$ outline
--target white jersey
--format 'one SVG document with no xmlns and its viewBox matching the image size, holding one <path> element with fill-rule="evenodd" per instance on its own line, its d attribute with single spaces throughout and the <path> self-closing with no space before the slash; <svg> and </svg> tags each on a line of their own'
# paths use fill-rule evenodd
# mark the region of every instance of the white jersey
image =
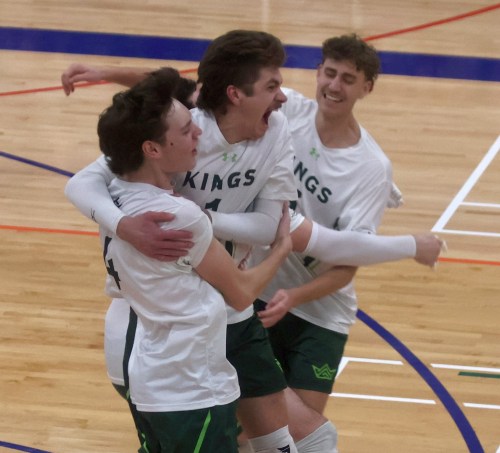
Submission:
<svg viewBox="0 0 500 453">
<path fill-rule="evenodd" d="M 203 132 L 198 141 L 198 157 L 195 169 L 185 175 L 178 175 L 176 190 L 192 200 L 201 207 L 224 213 L 243 213 L 252 210 L 254 200 L 258 198 L 272 200 L 296 200 L 296 192 L 293 174 L 293 150 L 286 120 L 281 112 L 273 112 L 269 119 L 269 127 L 264 137 L 255 141 L 246 141 L 231 145 L 223 138 L 213 115 L 193 108 L 192 113 L 194 122 L 201 127 Z M 78 185 L 67 185 L 66 194 L 77 208 L 101 225 L 105 225 L 112 231 L 116 231 L 117 224 L 124 214 L 113 205 L 107 195 L 109 183 L 113 180 L 114 176 L 107 165 L 104 156 L 100 157 L 77 175 Z M 128 309 L 124 307 L 121 293 L 108 284 L 105 292 L 113 299 L 106 316 L 105 331 L 105 349 L 108 374 L 114 384 L 123 385 L 123 373 L 121 369 L 123 353 L 123 342 L 119 340 L 120 332 L 125 332 L 128 324 Z M 235 323 L 246 319 L 253 314 L 252 306 L 240 313 L 227 306 L 228 323 Z M 240 256 L 245 256 L 249 247 L 242 244 L 233 244 L 233 257 L 238 261 Z"/>
<path fill-rule="evenodd" d="M 147 257 L 138 252 L 128 243 L 120 239 L 110 231 L 102 229 L 100 233 L 104 251 L 105 262 L 109 277 L 138 316 L 138 326 L 129 364 L 129 382 L 131 399 L 140 411 L 153 412 L 165 412 L 196 409 L 231 403 L 240 396 L 236 372 L 226 358 L 226 315 L 224 299 L 219 292 L 197 274 L 194 269 L 202 260 L 213 237 L 210 221 L 198 207 L 190 201 L 148 184 L 126 182 L 115 178 L 109 186 L 110 193 L 118 206 L 128 215 L 136 215 L 149 211 L 163 211 L 175 214 L 175 219 L 167 227 L 192 231 L 194 245 L 187 257 L 180 258 L 177 262 L 161 262 Z"/>
<path fill-rule="evenodd" d="M 387 203 L 392 184 L 392 171 L 390 162 L 379 146 L 367 131 L 361 127 L 361 137 L 358 143 L 348 148 L 334 149 L 325 147 L 320 140 L 315 125 L 315 117 L 318 107 L 316 101 L 307 98 L 292 90 L 284 90 L 289 100 L 282 108 L 288 120 L 296 156 L 294 164 L 295 181 L 299 194 L 297 205 L 297 210 L 306 217 L 324 226 L 338 230 L 348 230 L 375 233 L 380 222 Z M 351 325 L 355 322 L 357 303 L 353 282 L 335 293 L 315 301 L 303 304 L 291 310 L 293 314 L 319 326 L 342 333 L 347 334 Z M 299 253 L 292 253 L 285 262 L 271 284 L 264 293 L 263 300 L 268 300 L 279 288 L 291 288 L 305 284 L 331 267 Z"/>
<path fill-rule="evenodd" d="M 209 112 L 198 109 L 191 110 L 193 120 L 203 131 L 197 146 L 198 153 L 196 167 L 185 175 L 178 175 L 176 182 L 176 191 L 194 202 L 202 208 L 224 213 L 242 213 L 253 210 L 254 199 L 283 200 L 295 200 L 297 194 L 292 172 L 293 158 L 293 150 L 285 116 L 279 112 L 273 112 L 269 119 L 269 127 L 263 137 L 257 140 L 248 140 L 234 144 L 229 144 L 222 134 L 213 115 Z M 237 323 L 253 315 L 253 306 L 240 313 L 228 306 L 228 323 Z M 236 260 L 246 255 L 250 247 L 242 244 L 232 244 Z"/>
</svg>

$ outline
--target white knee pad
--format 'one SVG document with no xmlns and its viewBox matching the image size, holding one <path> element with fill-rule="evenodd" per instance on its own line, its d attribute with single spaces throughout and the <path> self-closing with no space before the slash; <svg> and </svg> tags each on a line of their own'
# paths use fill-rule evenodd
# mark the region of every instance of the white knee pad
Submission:
<svg viewBox="0 0 500 453">
<path fill-rule="evenodd" d="M 337 444 L 338 438 L 337 431 L 333 423 L 329 421 L 322 425 L 312 433 L 296 443 L 298 453 L 338 453 Z"/>
<path fill-rule="evenodd" d="M 288 426 L 286 426 L 266 435 L 249 439 L 249 441 L 255 453 L 299 453 L 288 430 Z"/>
</svg>

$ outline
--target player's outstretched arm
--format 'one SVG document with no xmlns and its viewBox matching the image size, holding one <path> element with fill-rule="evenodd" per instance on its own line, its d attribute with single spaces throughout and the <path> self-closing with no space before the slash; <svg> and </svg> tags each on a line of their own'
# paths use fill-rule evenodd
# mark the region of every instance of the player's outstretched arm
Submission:
<svg viewBox="0 0 500 453">
<path fill-rule="evenodd" d="M 155 69 L 126 67 L 98 66 L 94 66 L 78 63 L 73 63 L 61 74 L 61 81 L 66 95 L 70 95 L 75 89 L 75 84 L 79 82 L 93 82 L 106 81 L 116 83 L 124 86 L 131 87 L 146 77 L 148 73 L 152 72 Z"/>
<path fill-rule="evenodd" d="M 327 228 L 305 219 L 292 233 L 292 237 L 295 251 L 307 254 L 324 262 L 335 265 L 362 266 L 411 258 L 415 259 L 421 264 L 433 267 L 439 256 L 443 241 L 431 233 L 396 236 L 385 236 L 349 231 L 338 231 Z"/>
</svg>

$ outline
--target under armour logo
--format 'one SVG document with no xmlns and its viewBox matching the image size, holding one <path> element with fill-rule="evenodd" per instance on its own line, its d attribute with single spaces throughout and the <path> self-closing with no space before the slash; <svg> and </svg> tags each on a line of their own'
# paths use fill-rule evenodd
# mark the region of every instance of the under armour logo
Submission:
<svg viewBox="0 0 500 453">
<path fill-rule="evenodd" d="M 232 162 L 236 162 L 237 160 L 237 156 L 234 152 L 232 155 L 230 155 L 227 153 L 223 153 L 223 161 L 226 161 L 231 160 Z"/>
<path fill-rule="evenodd" d="M 288 446 L 278 448 L 279 451 L 285 453 L 290 453 L 291 451 L 291 449 L 289 445 L 286 445 Z"/>
<path fill-rule="evenodd" d="M 324 364 L 324 365 L 320 367 L 312 366 L 315 375 L 317 379 L 330 380 L 331 380 L 335 377 L 337 370 L 338 369 L 332 369 L 327 365 L 329 364 Z"/>
<path fill-rule="evenodd" d="M 320 156 L 316 149 L 316 148 L 313 147 L 310 152 L 310 155 L 317 160 Z"/>
</svg>

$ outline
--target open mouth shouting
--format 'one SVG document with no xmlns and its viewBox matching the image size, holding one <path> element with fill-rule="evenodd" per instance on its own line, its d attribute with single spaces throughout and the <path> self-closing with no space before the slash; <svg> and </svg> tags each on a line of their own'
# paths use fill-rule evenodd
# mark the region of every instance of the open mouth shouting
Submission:
<svg viewBox="0 0 500 453">
<path fill-rule="evenodd" d="M 269 123 L 269 119 L 271 114 L 274 110 L 275 109 L 270 109 L 265 112 L 262 118 L 265 124 L 268 125 Z"/>
</svg>

